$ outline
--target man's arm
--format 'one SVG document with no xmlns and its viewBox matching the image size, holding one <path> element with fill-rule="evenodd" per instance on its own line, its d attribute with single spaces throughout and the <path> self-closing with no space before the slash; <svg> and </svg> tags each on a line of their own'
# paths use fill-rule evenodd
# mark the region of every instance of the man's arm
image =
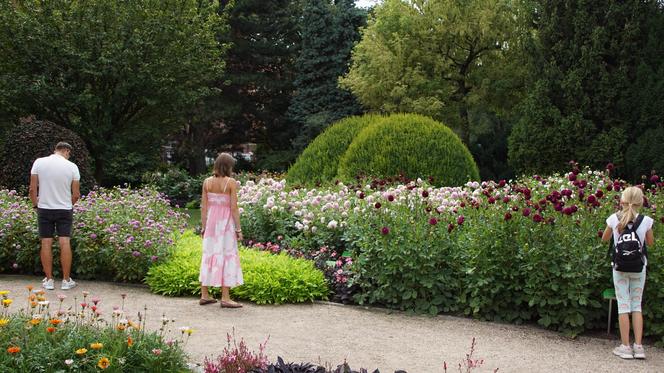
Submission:
<svg viewBox="0 0 664 373">
<path fill-rule="evenodd" d="M 32 202 L 33 207 L 37 208 L 38 204 L 38 186 L 39 182 L 38 175 L 34 174 L 31 174 L 30 176 L 29 195 Z"/>
<path fill-rule="evenodd" d="M 71 185 L 72 193 L 72 205 L 76 204 L 76 203 L 80 198 L 81 197 L 80 190 L 80 181 L 78 180 L 73 180 Z"/>
</svg>

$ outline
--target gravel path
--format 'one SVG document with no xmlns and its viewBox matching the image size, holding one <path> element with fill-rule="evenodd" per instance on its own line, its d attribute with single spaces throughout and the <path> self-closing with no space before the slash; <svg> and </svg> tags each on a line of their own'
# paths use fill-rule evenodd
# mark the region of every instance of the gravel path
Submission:
<svg viewBox="0 0 664 373">
<path fill-rule="evenodd" d="M 60 283 L 56 280 L 56 291 L 48 292 L 49 301 L 57 302 L 56 293 L 68 294 L 70 305 L 74 296 L 81 298 L 81 291 L 86 290 L 93 296 L 102 297 L 101 308 L 108 314 L 112 305 L 120 305 L 122 292 L 127 294 L 126 309 L 138 311 L 148 306 L 148 326 L 157 326 L 162 313 L 176 319 L 175 327 L 187 325 L 195 330 L 186 348 L 192 359 L 201 362 L 204 356 L 218 355 L 226 344 L 226 334 L 234 328 L 237 336 L 242 337 L 253 350 L 269 335 L 267 352 L 272 360 L 281 355 L 286 361 L 323 363 L 328 362 L 337 364 L 346 360 L 354 367 L 378 368 L 384 373 L 391 373 L 398 368 L 413 373 L 442 372 L 443 360 L 453 367 L 466 355 L 473 336 L 477 338 L 476 358 L 484 359 L 485 365 L 476 372 L 489 372 L 496 368 L 503 372 L 664 372 L 664 350 L 646 345 L 648 359 L 644 361 L 624 361 L 610 354 L 617 340 L 582 337 L 572 340 L 553 332 L 542 330 L 535 327 L 498 324 L 448 316 L 428 317 L 323 303 L 275 306 L 257 306 L 250 303 L 240 310 L 220 309 L 217 305 L 199 306 L 195 298 L 170 298 L 151 294 L 146 287 L 100 282 L 80 281 L 78 288 L 66 292 L 58 290 Z M 26 286 L 39 284 L 41 279 L 33 276 L 0 276 L 0 290 L 11 290 L 14 297 L 19 299 L 27 293 Z"/>
</svg>

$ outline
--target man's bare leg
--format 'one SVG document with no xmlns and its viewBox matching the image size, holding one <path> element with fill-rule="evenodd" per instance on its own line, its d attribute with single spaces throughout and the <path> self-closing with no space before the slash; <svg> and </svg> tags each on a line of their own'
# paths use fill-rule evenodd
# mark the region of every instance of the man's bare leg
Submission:
<svg viewBox="0 0 664 373">
<path fill-rule="evenodd" d="M 70 280 L 70 274 L 72 261 L 72 257 L 71 246 L 69 237 L 59 237 L 60 255 L 60 259 L 62 267 L 63 280 Z"/>
<path fill-rule="evenodd" d="M 47 279 L 52 279 L 53 277 L 52 269 L 53 265 L 52 250 L 53 238 L 41 238 L 41 247 L 40 256 L 43 269 Z"/>
</svg>

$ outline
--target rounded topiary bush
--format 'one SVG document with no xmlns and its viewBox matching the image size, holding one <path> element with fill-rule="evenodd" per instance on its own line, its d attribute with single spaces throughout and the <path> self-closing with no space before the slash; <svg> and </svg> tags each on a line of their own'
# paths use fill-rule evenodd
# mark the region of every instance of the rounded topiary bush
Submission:
<svg viewBox="0 0 664 373">
<path fill-rule="evenodd" d="M 91 157 L 82 139 L 73 131 L 48 121 L 37 120 L 31 117 L 22 120 L 8 131 L 3 146 L 0 150 L 0 160 L 4 166 L 0 170 L 0 185 L 6 188 L 22 191 L 26 191 L 29 184 L 30 170 L 35 159 L 47 156 L 53 153 L 56 144 L 62 140 L 72 145 L 73 149 L 70 160 L 78 166 L 81 177 L 81 190 L 85 192 L 91 189 L 95 184 L 91 168 Z"/>
<path fill-rule="evenodd" d="M 439 122 L 424 116 L 412 114 L 394 114 L 363 129 L 356 137 L 340 160 L 338 174 L 342 179 L 349 180 L 359 175 L 379 177 L 390 177 L 400 174 L 410 178 L 432 177 L 435 185 L 452 186 L 460 185 L 470 180 L 480 179 L 478 169 L 469 151 L 454 132 Z"/>
<path fill-rule="evenodd" d="M 359 132 L 368 126 L 382 119 L 382 116 L 369 114 L 362 116 L 353 116 L 345 118 L 331 125 L 312 142 L 303 152 L 298 158 L 296 162 L 289 170 L 287 176 L 287 181 L 294 183 L 310 184 L 317 182 L 330 181 L 336 178 L 337 174 L 339 161 Z"/>
</svg>

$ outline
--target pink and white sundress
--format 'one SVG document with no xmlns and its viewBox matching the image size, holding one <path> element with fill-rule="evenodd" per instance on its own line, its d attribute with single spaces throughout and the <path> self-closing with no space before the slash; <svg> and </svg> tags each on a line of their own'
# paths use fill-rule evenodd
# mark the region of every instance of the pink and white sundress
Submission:
<svg viewBox="0 0 664 373">
<path fill-rule="evenodd" d="M 199 279 L 202 286 L 221 287 L 235 287 L 243 284 L 243 278 L 240 264 L 235 226 L 232 216 L 230 202 L 230 195 L 223 193 L 213 193 L 207 192 L 207 218 L 203 241 L 203 251 Z M 224 188 L 224 193 L 228 183 L 228 179 Z"/>
</svg>

